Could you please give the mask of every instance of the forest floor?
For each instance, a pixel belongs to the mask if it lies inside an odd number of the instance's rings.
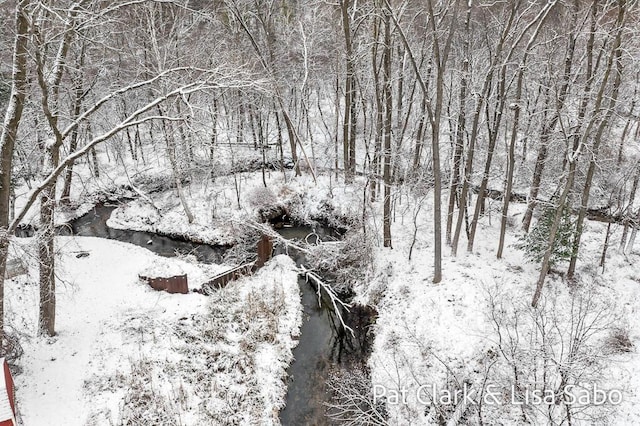
[[[480,221],[474,251],[467,254],[464,234],[456,258],[444,246],[442,283],[432,284],[433,246],[432,191],[400,186],[394,197],[393,249],[382,247],[382,208],[380,202],[363,204],[364,178],[347,185],[331,176],[320,175],[316,184],[308,174],[294,179],[291,171],[240,172],[209,179],[200,176],[185,182],[184,192],[195,221],[189,223],[174,188],[166,187],[172,176],[164,167],[142,167],[125,175],[116,164],[95,183],[76,189],[78,210],[60,213],[59,223],[89,207],[96,193],[112,192],[113,198],[136,198],[114,212],[108,224],[113,227],[167,233],[210,243],[243,242],[247,223],[261,219],[259,211],[284,204],[297,221],[325,220],[336,226],[359,224],[374,244],[368,277],[354,287],[357,303],[374,305],[380,314],[375,325],[375,345],[369,362],[372,389],[384,389],[390,424],[430,424],[459,414],[467,423],[511,423],[527,416],[530,421],[556,415],[562,408],[509,404],[513,365],[517,364],[521,378],[518,387],[538,387],[542,367],[545,379],[554,384],[562,367],[577,381],[623,392],[623,402],[577,411],[576,418],[612,424],[640,424],[640,359],[637,353],[640,341],[640,255],[636,250],[626,256],[616,249],[621,230],[614,226],[604,272],[598,265],[607,225],[588,221],[582,243],[577,284],[570,286],[562,274],[553,272],[547,279],[540,310],[529,309],[539,266],[526,260],[518,246],[523,205],[511,204],[504,257],[496,260],[500,202],[487,200],[487,213]],[[95,238],[57,238],[61,261],[58,313],[59,335],[51,339],[36,337],[37,291],[35,272],[7,284],[10,325],[22,333],[24,354],[19,363],[24,371],[17,378],[20,409],[27,425],[47,424],[52,411],[69,420],[55,424],[74,424],[79,411],[91,425],[144,415],[156,422],[168,413],[183,424],[198,424],[204,419],[225,424],[248,421],[275,423],[286,392],[282,381],[300,323],[300,305],[293,263],[280,257],[256,277],[231,285],[210,300],[194,293],[184,296],[155,292],[137,282],[137,274],[153,262],[173,263],[189,271],[189,280],[197,286],[212,271],[181,259],[160,259],[141,248]],[[500,395],[499,403],[464,408],[454,403],[434,403],[432,396],[417,398],[423,389],[457,389],[465,382],[478,389],[495,382]],[[197,346],[217,355],[217,365],[203,365],[200,358],[193,368],[183,368]],[[628,337],[629,346],[616,346],[616,336]],[[406,393],[406,400],[393,402],[393,391]],[[76,259],[73,252],[87,250],[90,257]]]
[[[410,261],[408,257],[414,225],[397,220],[392,228],[394,250],[379,248],[375,253],[378,275],[361,294],[362,302],[377,303],[378,315],[375,346],[370,362],[374,384],[385,399],[392,424],[436,424],[440,413],[446,419],[454,416],[460,405],[446,401],[447,390],[464,388],[464,383],[475,390],[492,384],[499,401],[488,399],[483,406],[470,404],[463,419],[463,424],[480,424],[480,411],[484,424],[510,424],[523,421],[519,400],[512,396],[513,378],[510,371],[515,363],[523,377],[518,386],[529,389],[539,388],[544,361],[566,367],[586,393],[594,385],[611,393],[613,403],[585,409],[576,403],[574,421],[581,424],[640,424],[640,358],[637,351],[640,344],[640,254],[636,251],[625,257],[616,249],[620,230],[612,234],[604,270],[598,266],[606,231],[606,224],[588,221],[582,243],[576,285],[569,285],[562,274],[551,273],[547,279],[538,312],[529,307],[540,267],[526,260],[519,246],[519,223],[525,206],[515,204],[510,211],[513,226],[508,227],[506,249],[502,259],[496,259],[500,217],[495,210],[481,222],[473,252],[466,253],[466,237],[461,239],[458,257],[451,257],[449,247],[445,246],[443,260],[443,280],[438,284],[432,284],[432,221],[425,217],[418,224],[420,232]],[[529,421],[547,417],[546,406],[531,402],[524,410]],[[553,370],[549,367],[548,380],[558,386]],[[406,394],[405,402],[392,399],[402,391]],[[446,396],[442,403],[434,404],[431,397]],[[621,391],[623,399],[619,405],[613,398]],[[540,345],[544,333],[548,346]],[[567,265],[559,264],[556,269],[563,270]],[[553,407],[555,416],[560,409]]]

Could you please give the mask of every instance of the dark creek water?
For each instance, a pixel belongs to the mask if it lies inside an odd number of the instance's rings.
[[[319,300],[316,286],[301,277],[299,283],[304,311],[299,343],[293,351],[294,361],[289,369],[288,390],[285,407],[279,415],[283,426],[320,425],[328,424],[325,405],[329,397],[325,382],[335,368],[348,368],[355,364],[362,364],[368,358],[372,336],[368,327],[374,319],[374,312],[362,307],[353,306],[349,311],[341,310],[342,317],[346,324],[354,330],[355,336],[346,331],[340,322],[326,294],[322,291]],[[323,241],[339,239],[339,234],[328,228],[313,228],[302,226],[280,228],[279,232],[285,239],[306,241],[312,244],[319,238]],[[304,254],[291,248],[277,247],[276,253],[287,253],[300,265],[306,262]]]
[[[372,336],[369,332],[369,327],[376,314],[362,307],[355,307],[341,313],[344,320],[355,332],[355,337],[345,331],[324,293],[319,301],[316,287],[301,277],[299,283],[304,314],[298,345],[293,352],[295,360],[288,370],[288,389],[285,407],[279,415],[284,426],[316,425],[328,424],[325,403],[329,400],[325,383],[333,368],[348,368],[352,365],[365,362],[368,356]],[[219,263],[228,248],[196,243],[148,232],[112,229],[105,224],[117,205],[97,205],[93,210],[57,230],[58,235],[74,235],[107,238],[138,245],[162,256],[172,257],[180,253],[193,255],[202,263]],[[275,227],[284,239],[304,241],[314,245],[318,238],[322,241],[338,240],[341,235],[329,227],[290,226],[286,225]],[[288,253],[300,266],[306,262],[304,254],[283,245],[277,245],[274,254]],[[16,234],[20,237],[33,236],[33,229],[21,228]]]
[[[97,237],[121,241],[144,247],[157,254],[166,257],[172,257],[178,254],[190,254],[195,256],[199,262],[208,263],[220,263],[223,255],[228,247],[222,246],[214,246],[186,241],[173,237],[147,232],[115,229],[108,227],[106,223],[113,211],[118,206],[105,204],[99,204],[86,214],[72,221],[66,225],[60,226],[56,229],[58,235],[67,236],[73,235]],[[34,230],[30,228],[19,228],[16,234],[20,238],[34,235]]]

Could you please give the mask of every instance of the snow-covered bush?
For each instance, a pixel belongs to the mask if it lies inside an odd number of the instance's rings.
[[[606,349],[612,353],[627,353],[632,351],[634,346],[631,340],[628,326],[621,326],[613,328],[610,333],[605,342]]]
[[[123,426],[136,426],[144,424],[161,425],[165,426],[180,424],[180,409],[177,405],[175,398],[162,390],[154,380],[158,373],[153,370],[158,367],[150,360],[144,359],[131,364],[131,372],[125,385],[127,390],[120,419]]]
[[[264,208],[269,208],[277,204],[278,200],[274,192],[270,188],[266,188],[262,186],[258,186],[250,190],[248,196],[248,201],[251,206],[257,210]]]
[[[334,424],[384,426],[388,425],[386,408],[382,400],[374,398],[370,374],[366,368],[357,368],[353,369],[339,368],[331,373],[326,383],[330,397],[327,406],[327,417],[332,420]]]
[[[373,263],[373,243],[367,235],[359,232],[348,232],[341,243],[333,244],[322,244],[312,247],[310,253],[307,257],[311,267],[326,279],[332,281],[335,290],[342,293],[351,291],[356,284],[367,278],[371,271]]]
[[[255,260],[257,256],[257,244],[261,237],[261,233],[255,226],[244,226],[240,224],[233,224],[229,234],[231,234],[235,242],[232,247],[225,252],[224,257],[225,264],[240,265]]]

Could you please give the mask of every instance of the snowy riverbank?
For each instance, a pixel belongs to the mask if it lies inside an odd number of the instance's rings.
[[[58,335],[52,338],[36,337],[38,291],[33,268],[30,275],[16,278],[7,282],[5,291],[9,325],[20,332],[24,354],[17,362],[23,373],[16,375],[19,409],[24,425],[38,425],[156,424],[166,422],[173,424],[277,423],[277,413],[284,403],[285,390],[284,379],[301,321],[301,309],[295,264],[285,256],[276,257],[256,275],[233,283],[208,298],[192,292],[186,295],[157,292],[138,280],[138,273],[144,270],[177,270],[187,273],[190,288],[197,288],[221,267],[214,265],[203,265],[159,257],[142,248],[99,238],[59,237],[57,241],[60,249],[57,318]],[[89,256],[76,257],[81,251]]]

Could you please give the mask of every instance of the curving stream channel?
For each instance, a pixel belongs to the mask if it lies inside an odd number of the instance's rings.
[[[328,424],[325,404],[328,398],[325,382],[334,367],[366,362],[371,338],[368,325],[373,321],[373,315],[365,309],[353,308],[348,312],[341,312],[343,319],[356,333],[355,338],[346,333],[327,301],[320,297],[311,283],[300,277],[299,284],[304,312],[298,345],[293,349],[294,361],[288,369],[288,389],[285,408],[279,413],[283,426],[314,425]],[[91,236],[117,240],[144,247],[161,256],[172,257],[179,253],[192,254],[202,263],[220,263],[228,247],[207,245],[149,232],[114,229],[107,226],[107,220],[118,205],[99,204],[86,214],[57,229],[59,235]],[[331,228],[286,225],[276,230],[287,240],[305,240],[309,234],[315,233],[321,240],[337,239],[341,236]],[[305,262],[304,254],[278,244],[274,250],[275,254],[289,254],[299,266]],[[33,236],[33,229],[24,229],[17,231],[17,237]]]

